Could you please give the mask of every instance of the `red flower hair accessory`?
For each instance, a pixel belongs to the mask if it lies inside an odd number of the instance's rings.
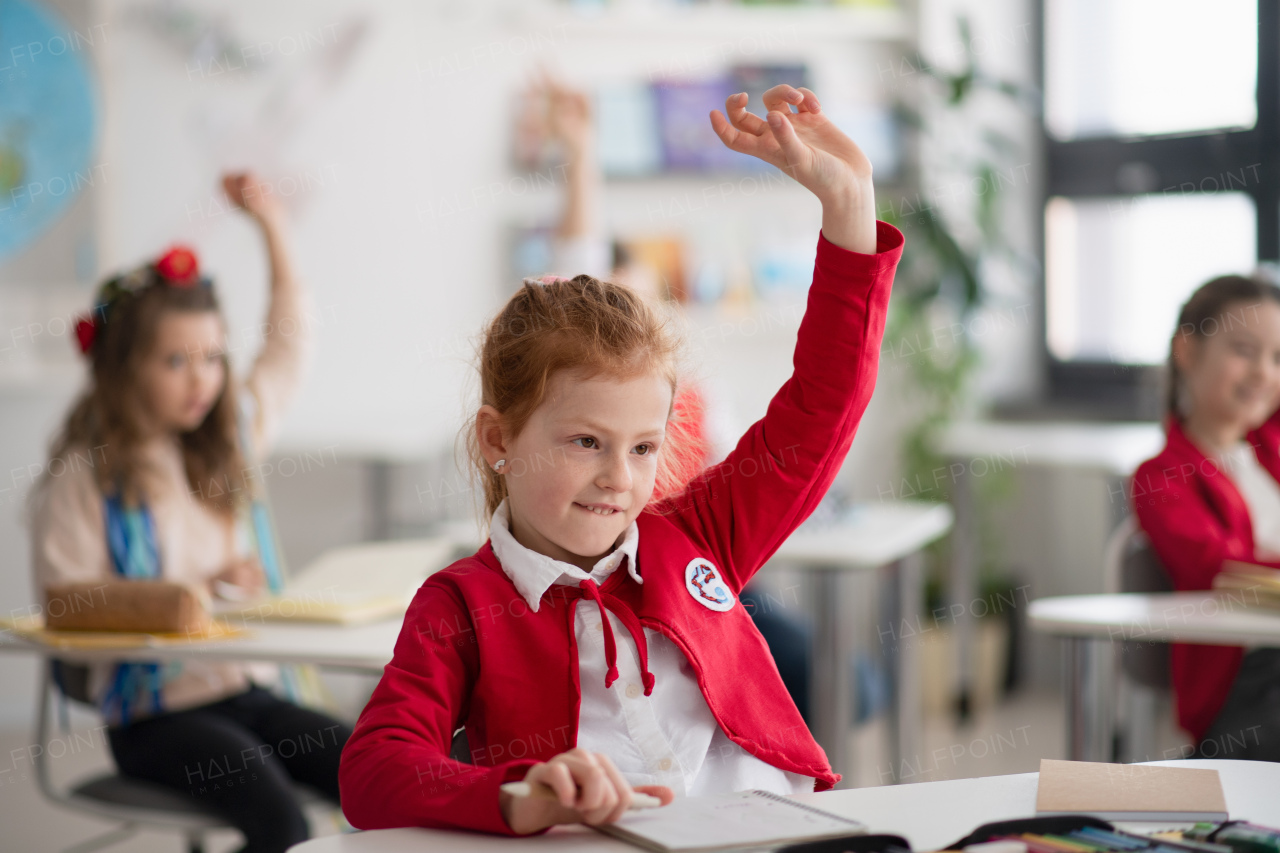
[[[169,284],[174,286],[187,287],[193,286],[199,283],[199,270],[198,263],[195,253],[190,249],[184,246],[175,246],[157,260],[155,266],[156,272]]]
[[[98,326],[90,316],[85,315],[77,319],[75,327],[75,332],[81,353],[86,355],[88,354],[97,335]]]

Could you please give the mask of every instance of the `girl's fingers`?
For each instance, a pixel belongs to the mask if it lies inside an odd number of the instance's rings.
[[[602,818],[601,823],[608,823],[618,820],[630,807],[633,797],[632,788],[606,754],[597,754],[598,761],[611,783],[617,798],[614,807]]]
[[[800,87],[796,90],[802,94],[803,100],[798,105],[799,111],[804,112],[818,113],[821,109],[816,94],[804,87]]]
[[[734,128],[719,110],[712,110],[710,116],[713,129],[728,148],[741,152],[746,150],[743,146],[743,141],[748,135]]]
[[[789,112],[788,105],[798,105],[804,99],[804,95],[797,89],[787,84],[779,84],[766,91],[762,97],[767,111],[784,111]]]
[[[561,805],[569,809],[573,809],[577,795],[577,789],[570,769],[562,762],[553,761],[541,766],[543,769],[536,780],[549,787],[555,792]]]
[[[766,132],[759,136],[739,130],[731,125],[718,110],[713,110],[710,115],[713,129],[727,148],[735,151],[756,157],[776,165],[779,158],[770,137],[766,123],[765,128]]]
[[[766,132],[767,127],[764,121],[747,110],[748,98],[746,93],[739,93],[726,98],[726,114],[735,128],[758,137]]]
[[[572,771],[580,792],[574,805],[580,812],[586,813],[595,812],[613,803],[611,785],[604,771],[599,765],[595,756],[585,751],[581,751],[581,755],[566,758],[566,763]]]
[[[785,115],[779,111],[769,111],[769,127],[781,150],[786,163],[786,170],[795,178],[795,168],[802,163],[807,153],[806,146],[800,141],[790,120],[789,114]]]
[[[634,786],[633,791],[647,794],[659,798],[663,805],[669,805],[674,799],[674,792],[669,788],[665,786],[651,785],[645,786]]]

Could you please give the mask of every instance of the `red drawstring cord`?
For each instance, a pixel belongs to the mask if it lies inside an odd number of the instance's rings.
[[[605,685],[608,689],[619,676],[616,664],[616,647],[614,635],[596,584],[593,580],[588,578],[580,582],[579,586],[598,606],[603,625],[603,629],[605,644],[605,657],[608,668],[605,680]]]
[[[615,613],[628,629],[637,647],[645,696],[650,695],[655,683],[655,678],[649,670],[648,659],[647,639],[638,619],[627,605],[615,596],[606,593],[603,597],[608,604],[611,611]]]
[[[614,633],[607,615],[604,598],[608,599],[609,605],[608,610],[614,612],[628,629],[637,647],[645,696],[651,695],[656,680],[649,670],[647,642],[643,629],[635,615],[625,603],[613,595],[602,596],[595,581],[591,579],[586,579],[580,582],[579,587],[597,604],[602,622],[605,644],[605,660],[608,668],[604,685],[609,689],[619,676],[616,664],[617,653]]]

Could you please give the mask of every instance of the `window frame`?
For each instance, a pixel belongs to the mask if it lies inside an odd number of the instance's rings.
[[[1041,262],[1041,343],[1049,402],[1107,417],[1160,419],[1159,390],[1163,372],[1162,367],[1098,361],[1059,361],[1048,348],[1048,306],[1045,289],[1045,210],[1050,197],[1091,198],[1161,193],[1154,188],[1138,193],[1120,184],[1126,165],[1145,164],[1157,178],[1153,187],[1193,185],[1199,193],[1199,182],[1207,176],[1256,167],[1257,182],[1240,189],[1252,197],[1256,208],[1257,261],[1280,261],[1280,0],[1257,0],[1257,119],[1253,128],[1241,130],[1209,130],[1157,136],[1103,136],[1064,141],[1053,138],[1041,120],[1045,170],[1038,249]],[[1037,15],[1039,57],[1035,57],[1042,92],[1045,74],[1045,2],[1033,6]]]

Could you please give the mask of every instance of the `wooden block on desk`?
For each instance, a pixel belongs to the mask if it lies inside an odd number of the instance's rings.
[[[45,627],[50,630],[113,631],[139,633],[204,634],[209,632],[210,617],[202,600],[189,587],[167,581],[135,580],[100,583],[81,583],[56,586],[46,589],[45,608]]]
[[[1041,759],[1036,805],[1037,815],[1084,814],[1109,820],[1194,822],[1199,821],[1224,821],[1229,818],[1218,770],[1207,769],[1085,762]]]

